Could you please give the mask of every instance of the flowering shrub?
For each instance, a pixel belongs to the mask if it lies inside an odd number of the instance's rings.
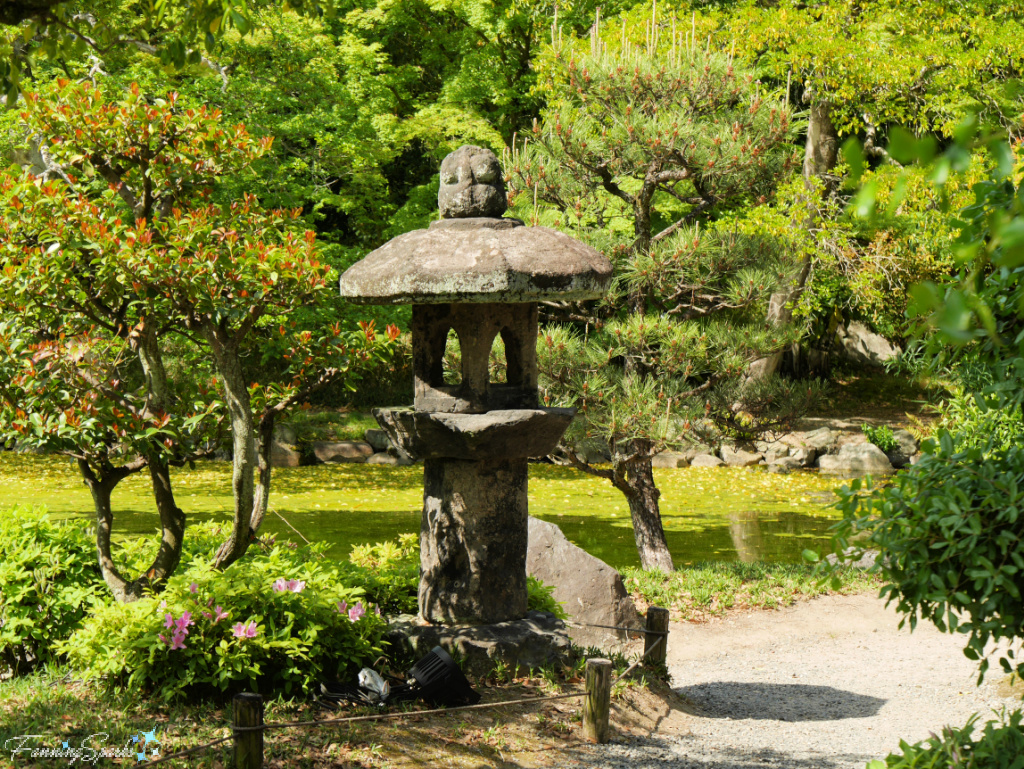
[[[367,606],[363,588],[355,586],[356,570],[333,566],[317,557],[317,548],[294,550],[274,546],[267,554],[249,555],[221,573],[210,568],[208,558],[199,557],[167,583],[165,592],[128,605],[112,604],[99,609],[62,647],[72,664],[88,676],[106,676],[109,684],[134,690],[146,690],[166,699],[247,689],[290,693],[312,684],[320,675],[343,679],[380,655],[385,624],[374,607]]]
[[[81,626],[87,614],[112,600],[97,563],[95,531],[91,520],[53,520],[48,517],[45,508],[16,507],[0,516],[0,672],[24,672],[39,664],[61,656],[56,644],[68,639],[72,632]],[[209,557],[223,539],[222,527],[212,523],[190,527],[183,543],[183,559],[187,561],[197,556]],[[114,548],[114,558],[129,571],[139,573],[152,562],[155,545],[150,539],[126,539]]]

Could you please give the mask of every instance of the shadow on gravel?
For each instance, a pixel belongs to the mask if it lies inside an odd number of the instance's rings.
[[[885,700],[825,686],[731,682],[714,682],[676,689],[678,693],[699,707],[705,717],[720,718],[770,720],[790,722],[823,721],[870,717],[877,714]]]

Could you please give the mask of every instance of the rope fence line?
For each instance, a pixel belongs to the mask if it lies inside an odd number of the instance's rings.
[[[404,718],[471,710],[485,709],[512,705],[525,704],[583,697],[585,692],[554,695],[480,704],[412,711],[398,711],[361,716],[297,722],[282,722],[253,726],[232,726],[232,730],[239,733],[316,726],[366,721],[373,721]]]
[[[650,630],[643,628],[638,628],[587,623],[580,623],[567,620],[563,620],[563,623],[570,627],[583,628],[598,628],[624,631],[641,635],[665,635],[665,631],[655,630]]]
[[[256,702],[257,710],[245,715],[257,723],[231,725],[231,735],[146,762],[147,767],[156,766],[178,758],[182,758],[233,740],[235,744],[234,769],[260,769],[263,765],[262,734],[269,731],[350,723],[388,720],[563,700],[585,698],[583,726],[584,737],[593,742],[604,743],[608,738],[611,685],[627,677],[648,658],[655,657],[654,663],[664,665],[666,657],[669,611],[651,606],[647,616],[648,628],[640,632],[646,635],[644,653],[615,679],[611,680],[612,662],[606,659],[588,659],[586,664],[585,691],[488,703],[411,711],[403,711],[309,721],[280,722],[263,724],[262,698],[257,695],[236,695],[235,722],[240,711],[237,705],[239,698],[250,698]],[[637,629],[595,625],[591,627],[637,631]],[[255,733],[259,733],[255,751],[251,743]]]

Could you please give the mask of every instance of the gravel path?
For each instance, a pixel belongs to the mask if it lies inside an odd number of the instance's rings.
[[[962,655],[962,639],[938,632],[930,623],[923,623],[913,632],[897,629],[899,617],[871,595],[823,598],[776,612],[747,613],[706,625],[674,624],[671,629],[668,661],[674,688],[695,705],[696,712],[676,734],[656,733],[650,737],[586,749],[577,766],[607,769],[661,767],[696,769],[863,769],[866,762],[897,750],[900,740],[918,741],[947,724],[962,725],[974,711],[987,713],[1016,701],[999,697],[995,685],[1002,676],[993,671],[983,687],[975,687],[976,665]]]

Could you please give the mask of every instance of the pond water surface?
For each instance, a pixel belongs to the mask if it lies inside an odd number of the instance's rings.
[[[661,510],[669,546],[677,564],[714,560],[797,562],[804,548],[829,549],[828,529],[839,517],[831,507],[835,482],[807,472],[773,476],[757,468],[656,469],[656,480],[662,492]],[[352,545],[391,539],[401,533],[418,531],[422,498],[422,466],[398,468],[352,464],[341,464],[274,470],[270,510],[263,530],[296,540],[285,519],[309,539],[328,542],[332,556],[346,557]],[[570,540],[618,568],[638,564],[625,497],[604,480],[571,469],[536,463],[530,467],[530,513],[558,524]],[[64,458],[0,453],[0,511],[14,505],[45,505],[55,517],[92,518],[92,500],[74,465]],[[205,462],[173,473],[176,500],[191,521],[231,519],[230,464],[222,462]],[[121,483],[114,493],[115,532],[145,535],[156,531],[156,513],[149,494],[149,475],[139,474]]]

